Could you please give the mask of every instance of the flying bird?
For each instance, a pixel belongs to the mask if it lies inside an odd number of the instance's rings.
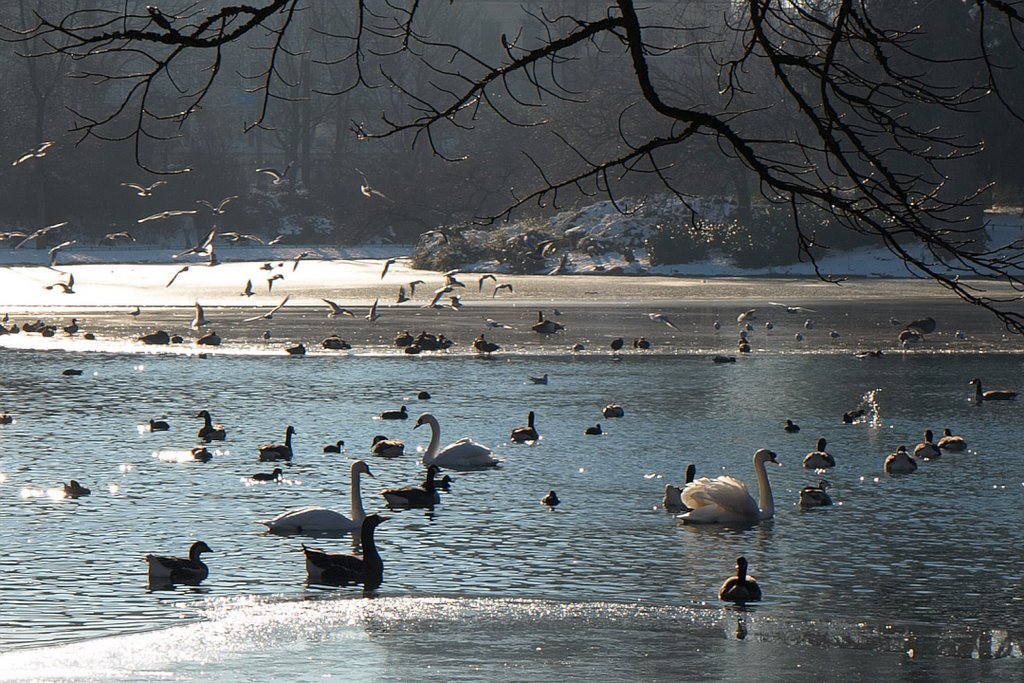
[[[281,309],[286,304],[290,297],[290,295],[288,295],[276,306],[266,313],[242,320],[245,322],[251,322],[263,319],[268,320],[272,319],[273,315]]]
[[[208,207],[214,214],[219,215],[223,214],[225,211],[225,206],[232,201],[239,198],[237,195],[232,195],[224,198],[215,207],[212,203],[205,200],[197,200],[197,203]]]
[[[72,273],[68,273],[68,282],[66,283],[59,281],[53,284],[46,286],[45,289],[50,290],[56,287],[60,287],[65,294],[73,294],[74,278]]]
[[[248,279],[246,285],[241,294],[242,295],[250,298],[253,294],[252,283],[251,279]]]
[[[157,181],[147,187],[137,183],[125,182],[120,183],[121,186],[124,186],[135,190],[136,194],[141,197],[148,197],[152,196],[153,192],[156,188],[166,184],[166,181]]]
[[[289,162],[283,170],[279,170],[269,167],[260,168],[256,169],[256,173],[262,173],[272,177],[274,185],[281,185],[286,179],[288,173],[294,162]]]
[[[197,214],[198,210],[167,210],[137,220],[138,223],[142,223],[155,220],[160,220],[176,216]]]
[[[484,281],[489,279],[496,282],[496,276],[492,274],[486,274],[479,277],[478,282],[478,292],[481,292]]]
[[[48,253],[49,257],[50,267],[55,269],[56,263],[57,255],[60,250],[71,246],[77,243],[77,240],[67,240],[51,248]]]
[[[462,309],[463,305],[461,301],[461,297],[457,295],[450,296],[450,308],[457,311]]]
[[[415,280],[408,283],[409,289],[409,296],[411,297],[415,296],[415,292],[417,285],[424,284],[426,283],[422,280]]]
[[[217,230],[215,226],[210,232],[206,237],[206,238],[196,245],[188,249],[173,256],[174,259],[193,254],[202,255],[212,255],[212,244]]]
[[[460,287],[465,288],[465,284],[458,280],[455,276],[460,271],[456,270],[448,272],[444,274],[446,286],[453,287]]]
[[[783,307],[787,313],[794,314],[800,312],[817,312],[816,310],[803,307],[799,306],[792,306],[782,303],[768,301],[769,305]]]
[[[673,329],[679,329],[665,314],[661,313],[649,313],[648,315],[651,320],[657,322],[661,322]]]
[[[279,280],[283,280],[284,278],[283,274],[278,273],[267,279],[268,285],[268,293],[272,292],[273,285],[274,281]]]
[[[179,275],[189,270],[190,266],[185,265],[176,272],[164,287],[170,287]]]
[[[756,314],[757,309],[749,309],[737,315],[736,321],[739,325],[743,323],[756,318],[755,312]]]
[[[100,241],[99,244],[115,243],[118,240],[125,240],[129,242],[134,242],[136,241],[133,235],[126,231],[121,231],[119,232],[114,232],[105,234]]]
[[[406,295],[406,290],[404,285],[400,285],[399,291],[396,299],[396,303],[399,304],[409,301],[411,299]]]
[[[377,311],[379,300],[379,298],[374,302],[365,318],[372,322],[376,321],[380,317]]]
[[[355,318],[353,313],[347,309],[343,308],[333,301],[325,299],[322,299],[331,309],[327,316],[330,318],[335,318],[339,315]]]
[[[397,261],[397,258],[388,258],[385,262],[381,274],[380,279],[383,279],[388,271],[389,267]]]
[[[191,328],[198,331],[200,328],[209,324],[204,315],[204,311],[201,305],[196,300],[195,305],[195,316],[191,324]]]
[[[36,147],[29,150],[24,153],[12,163],[12,166],[16,166],[29,160],[35,158],[40,158],[46,156],[46,151],[56,143],[53,141],[46,141]]]
[[[438,303],[441,298],[446,294],[450,294],[453,290],[452,286],[445,286],[435,290],[434,295],[430,303],[424,307],[433,308],[438,307]]]
[[[361,174],[362,180],[360,186],[360,190],[363,195],[368,198],[379,197],[385,199],[390,199],[381,192],[370,186],[366,175],[357,169],[354,169]]]
[[[313,252],[308,251],[304,251],[297,255],[294,261],[293,268],[293,272],[296,270],[299,263],[302,259],[313,255]]]
[[[273,246],[279,243],[284,239],[285,239],[286,235],[282,234],[278,234],[267,243],[268,246]]]
[[[256,235],[239,233],[234,231],[226,232],[219,233],[221,237],[228,240],[229,242],[236,243],[243,239],[261,244],[264,244],[263,240]]]
[[[63,227],[69,223],[67,221],[51,225],[38,229],[24,237],[13,249],[18,249],[23,246],[28,242],[43,236],[54,230]]]
[[[511,293],[514,293],[514,289],[512,283],[501,283],[503,284],[496,285],[492,294],[492,298],[495,298],[497,294],[500,290],[507,290]]]

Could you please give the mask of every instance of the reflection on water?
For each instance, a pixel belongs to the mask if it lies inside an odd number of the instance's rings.
[[[297,362],[254,355],[178,356],[24,350],[4,352],[0,405],[18,418],[0,429],[0,569],[8,579],[1,585],[0,678],[61,677],[133,679],[132,671],[177,678],[196,667],[223,681],[243,669],[264,680],[308,679],[325,669],[354,678],[412,679],[428,665],[437,680],[519,680],[540,672],[628,678],[739,679],[751,660],[826,675],[824,659],[808,653],[827,648],[838,662],[870,675],[912,659],[936,677],[998,675],[1001,658],[1019,658],[1022,629],[1017,561],[1024,460],[1018,457],[1019,404],[973,405],[967,380],[976,376],[1010,381],[1020,375],[1021,357],[1008,354],[898,354],[868,361],[846,354],[757,354],[721,367],[700,356],[560,356],[523,354],[484,364],[471,357],[432,358],[311,356]],[[433,511],[397,510],[377,533],[386,573],[378,598],[362,600],[359,591],[307,587],[299,538],[268,535],[256,521],[308,504],[349,512],[349,466],[356,457],[369,460],[375,477],[362,482],[366,510],[384,509],[378,490],[421,479],[416,453],[428,440],[412,419],[385,424],[373,419],[382,409],[402,404],[438,416],[444,444],[467,435],[492,447],[503,465],[490,472],[452,473],[452,487]],[[695,528],[658,509],[666,483],[679,484],[690,461],[700,477],[730,473],[755,485],[750,456],[761,446],[775,450],[784,466],[768,470],[778,509],[774,521],[746,528]],[[182,554],[198,538],[211,544],[210,576],[201,587],[148,592],[145,553]],[[900,443],[913,447],[926,427],[938,433],[947,425],[966,437],[969,451],[924,464],[914,476],[883,476],[883,458]],[[827,474],[836,506],[803,512],[797,506],[799,489],[820,478],[799,465],[818,437],[825,437],[838,465]],[[742,553],[765,591],[765,601],[742,614],[717,603],[717,589]],[[294,462],[282,464],[283,482],[253,485],[258,444],[277,439],[288,424],[296,426]],[[198,442],[201,409],[209,409],[229,430],[209,463],[183,462]],[[382,431],[407,443],[406,455],[389,460],[370,456],[372,437]],[[508,435],[533,409],[542,438],[533,446],[512,443]],[[77,501],[45,495],[74,477],[93,491]],[[867,421],[843,425],[842,414],[860,403],[868,406]],[[626,406],[625,418],[603,419],[599,411],[612,401]],[[156,416],[171,424],[165,433],[137,429]],[[563,502],[552,512],[538,502],[552,488]],[[325,551],[351,551],[346,539],[325,539]],[[588,438],[582,429],[599,420],[605,435]],[[781,430],[787,416],[802,425],[799,435]],[[60,375],[69,365],[87,368],[80,378]],[[347,443],[343,453],[322,452],[340,437]],[[729,663],[725,673],[709,665],[718,657]],[[547,386],[528,381],[547,371]]]

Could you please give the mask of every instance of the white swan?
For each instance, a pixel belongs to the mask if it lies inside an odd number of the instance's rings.
[[[497,466],[499,461],[488,447],[473,441],[466,437],[448,445],[439,452],[440,430],[437,419],[431,413],[424,413],[419,416],[415,428],[427,423],[431,429],[431,438],[426,452],[423,457],[423,463],[428,466],[433,464],[445,469],[460,470],[480,469]]]
[[[760,503],[754,501],[748,491],[745,483],[731,476],[725,475],[714,478],[702,478],[692,482],[684,488],[682,496],[683,503],[692,510],[678,517],[685,522],[714,524],[754,522],[770,519],[774,516],[774,505],[772,493],[765,468],[766,461],[778,464],[775,453],[766,449],[760,449],[753,455],[753,463],[759,486]]]
[[[272,533],[281,534],[341,534],[359,531],[366,516],[363,508],[360,491],[360,474],[374,477],[367,464],[361,460],[356,460],[351,467],[351,519],[332,509],[311,506],[290,510],[272,519],[259,521]]]

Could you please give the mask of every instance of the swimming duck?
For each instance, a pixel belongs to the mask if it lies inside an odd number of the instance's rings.
[[[547,385],[549,382],[549,376],[547,372],[543,376],[539,377],[530,376],[529,379],[532,384],[543,385]]]
[[[335,444],[328,444],[323,447],[323,453],[340,453],[346,443],[342,440],[338,440]]]
[[[379,414],[379,418],[383,420],[403,420],[408,418],[407,408],[403,404],[399,410],[387,410]]]
[[[845,412],[842,417],[843,424],[851,424],[866,414],[866,410],[860,408]]]
[[[884,462],[884,470],[887,474],[908,473],[912,473],[916,471],[918,467],[916,460],[907,452],[906,446],[900,445],[895,452],[889,455]]]
[[[364,590],[374,590],[381,585],[383,578],[383,563],[375,544],[374,529],[389,518],[374,513],[366,517],[360,533],[363,556],[338,553],[329,553],[322,550],[302,545],[306,563],[308,581],[315,584],[336,585],[363,584]]]
[[[250,479],[257,481],[280,481],[283,476],[283,470],[280,468],[275,468],[269,473],[264,473],[262,472],[251,475]]]
[[[5,425],[13,424],[15,420],[13,415],[5,411],[0,413],[0,424]]]
[[[191,449],[191,454],[194,460],[202,462],[209,462],[213,457],[212,453],[204,446],[196,446]]]
[[[146,559],[149,566],[149,583],[182,583],[190,585],[197,585],[208,577],[208,567],[199,559],[203,552],[213,552],[204,541],[197,541],[190,546],[188,558],[184,558],[147,554]]]
[[[1018,394],[1016,391],[1008,390],[992,390],[984,391],[980,379],[974,377],[969,383],[975,387],[975,398],[977,402],[999,400],[1015,400]]]
[[[400,456],[404,454],[404,442],[397,439],[389,439],[382,435],[377,435],[373,437],[371,448],[371,452],[375,455],[388,458]]]
[[[690,510],[682,501],[682,492],[686,485],[692,482],[695,476],[695,465],[691,463],[686,467],[684,484],[681,488],[670,484],[666,484],[662,504],[664,510],[675,513],[686,512]]]
[[[162,431],[166,431],[170,429],[170,426],[168,422],[160,420],[156,420],[150,419],[148,422],[148,430],[151,432]]]
[[[63,485],[64,494],[66,498],[77,498],[83,496],[87,496],[91,494],[91,490],[88,488],[82,485],[76,480],[70,480],[69,483]]]
[[[539,435],[534,425],[535,415],[533,411],[528,412],[528,426],[524,427],[518,427],[512,430],[510,437],[513,442],[518,443],[534,443],[539,439]]]
[[[417,400],[429,400],[432,398],[429,392],[424,390],[419,392],[417,396]]]
[[[966,450],[966,444],[964,438],[958,435],[953,435],[949,428],[944,428],[944,434],[937,443],[938,448],[943,451],[956,452],[960,452]]]
[[[605,418],[616,418],[624,416],[624,408],[619,404],[609,404],[603,409],[602,413]]]
[[[762,595],[761,590],[754,578],[746,574],[748,566],[746,558],[741,556],[736,560],[736,575],[729,578],[723,583],[719,591],[719,598],[724,601],[739,603],[751,602],[761,600]]]
[[[201,410],[196,416],[204,419],[204,426],[199,429],[198,433],[198,437],[204,441],[223,440],[226,438],[226,432],[223,425],[213,423],[210,413],[206,410]]]
[[[933,433],[930,429],[925,431],[923,441],[915,446],[914,453],[915,457],[929,460],[937,458],[941,456],[941,452],[933,441]]]
[[[561,502],[558,497],[554,490],[550,490],[541,500],[541,504],[549,507],[549,509],[553,509]]]
[[[786,419],[783,429],[788,433],[799,433],[800,429],[799,425],[795,424],[791,419]]]
[[[835,466],[835,461],[832,455],[825,450],[827,443],[825,438],[819,438],[816,444],[815,451],[807,454],[803,461],[803,467],[807,469],[825,469]]]
[[[285,436],[285,440],[283,444],[269,443],[262,444],[258,446],[259,454],[259,459],[261,462],[277,460],[291,460],[293,456],[293,451],[291,443],[291,437],[296,433],[294,427],[290,425],[286,428]]]
[[[592,426],[585,428],[585,435],[601,435],[603,432],[600,422]]]
[[[374,477],[365,461],[357,460],[352,463],[350,470],[351,478],[351,518],[331,509],[311,506],[290,510],[272,519],[260,521],[271,533],[282,534],[342,534],[359,531],[366,516],[363,508],[360,489],[360,474]]]
[[[817,486],[808,486],[801,489],[799,497],[799,505],[803,508],[821,506],[828,506],[834,503],[826,491],[830,484],[825,480],[821,480]]]
[[[422,484],[381,490],[381,495],[386,499],[388,508],[431,508],[440,501],[435,478],[439,468],[435,465],[428,465],[426,477]]]

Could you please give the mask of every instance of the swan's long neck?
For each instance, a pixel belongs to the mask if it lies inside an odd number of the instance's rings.
[[[755,457],[754,465],[759,486],[759,497],[760,519],[771,519],[774,515],[774,504],[772,492],[765,467],[765,462],[760,458]]]
[[[440,435],[439,425],[435,419],[431,417],[428,423],[431,429],[431,438],[426,452],[423,458],[424,462],[429,465],[435,461],[439,447]]]
[[[357,470],[352,473],[351,492],[351,516],[354,521],[360,521],[366,517],[361,498],[360,483],[360,472]]]

